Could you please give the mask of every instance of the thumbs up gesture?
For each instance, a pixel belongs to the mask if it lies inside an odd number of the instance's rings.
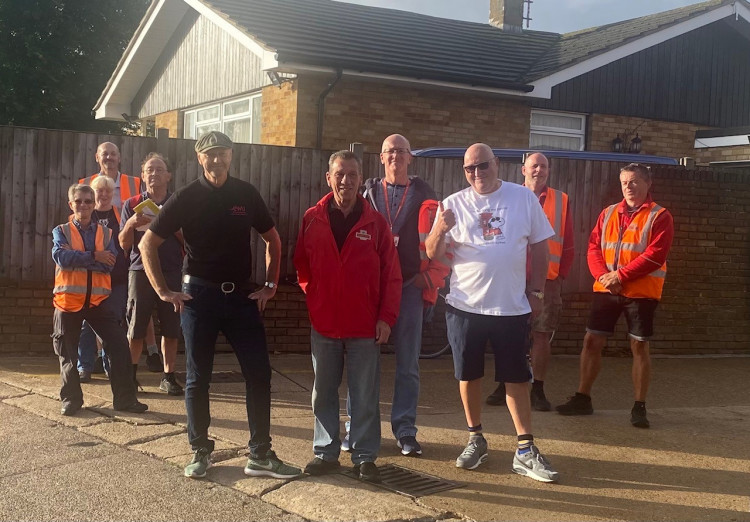
[[[436,222],[435,226],[436,230],[441,234],[439,235],[444,235],[454,227],[456,223],[456,219],[455,215],[451,209],[445,209],[441,200],[439,203],[439,212],[436,218]]]

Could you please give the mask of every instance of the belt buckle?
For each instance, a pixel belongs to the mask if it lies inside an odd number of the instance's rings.
[[[234,292],[235,288],[235,283],[233,282],[222,282],[220,286],[221,291],[226,295],[230,294],[230,293]]]

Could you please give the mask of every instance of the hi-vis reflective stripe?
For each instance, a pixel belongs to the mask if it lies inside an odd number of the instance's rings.
[[[128,199],[139,192],[139,185],[136,184],[136,178],[132,176],[121,175],[121,182],[123,177],[126,179],[128,186],[128,195],[129,193]]]
[[[603,221],[601,245],[603,251],[611,250],[615,250],[615,254],[612,262],[607,262],[607,266],[610,271],[617,269],[617,262],[619,259],[619,254],[621,250],[636,252],[644,252],[648,246],[652,224],[663,207],[655,203],[650,210],[648,217],[641,231],[639,242],[625,243],[622,242],[622,235],[624,231],[620,231],[620,235],[617,242],[607,241],[605,232],[611,218],[616,210],[617,205],[613,205],[608,208]],[[631,222],[630,226],[634,226],[636,222]]]

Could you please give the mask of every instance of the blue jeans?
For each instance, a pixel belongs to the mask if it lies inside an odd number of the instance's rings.
[[[271,372],[264,327],[255,301],[247,297],[248,291],[238,290],[226,295],[218,288],[183,283],[182,291],[192,296],[192,300],[186,301],[181,317],[181,322],[185,341],[186,371],[185,397],[189,442],[193,450],[203,449],[213,451],[215,441],[208,439],[208,429],[211,421],[209,406],[209,390],[212,374],[216,340],[219,332],[223,332],[236,355],[246,384],[246,407],[250,435],[249,446],[251,457],[264,459],[271,447],[270,426],[270,400]]]
[[[326,337],[311,329],[311,345],[312,359],[315,376],[312,397],[312,407],[315,418],[313,448],[314,455],[328,461],[337,461],[340,453],[339,388],[342,380],[344,364],[346,364],[348,391],[352,421],[350,436],[352,452],[352,462],[356,465],[366,462],[375,462],[379,451],[381,435],[379,402],[380,380],[380,347],[375,344],[374,338],[360,338],[338,339]]]
[[[416,419],[420,386],[419,359],[422,337],[422,325],[424,306],[421,289],[416,287],[412,282],[403,286],[399,315],[391,334],[396,358],[396,367],[394,391],[391,413],[391,421],[392,431],[397,440],[406,436],[417,436]]]
[[[88,321],[84,321],[81,328],[80,338],[78,348],[78,363],[77,368],[79,372],[84,371],[91,373],[93,369],[97,352],[97,338]],[[125,328],[125,314],[128,288],[126,284],[112,286],[110,296],[100,305],[106,307],[113,311],[119,323]],[[110,367],[109,360],[103,348],[102,350],[103,364],[105,372],[109,373]]]

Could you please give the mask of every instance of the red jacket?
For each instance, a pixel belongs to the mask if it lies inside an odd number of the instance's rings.
[[[351,230],[340,253],[330,227],[328,208],[333,194],[329,193],[305,213],[299,234],[294,255],[294,262],[301,288],[305,292],[309,315],[313,328],[323,336],[334,338],[374,338],[376,322],[381,319],[392,327],[398,317],[401,294],[402,278],[397,254],[392,235],[384,218],[359,195],[363,207],[361,218]]]

